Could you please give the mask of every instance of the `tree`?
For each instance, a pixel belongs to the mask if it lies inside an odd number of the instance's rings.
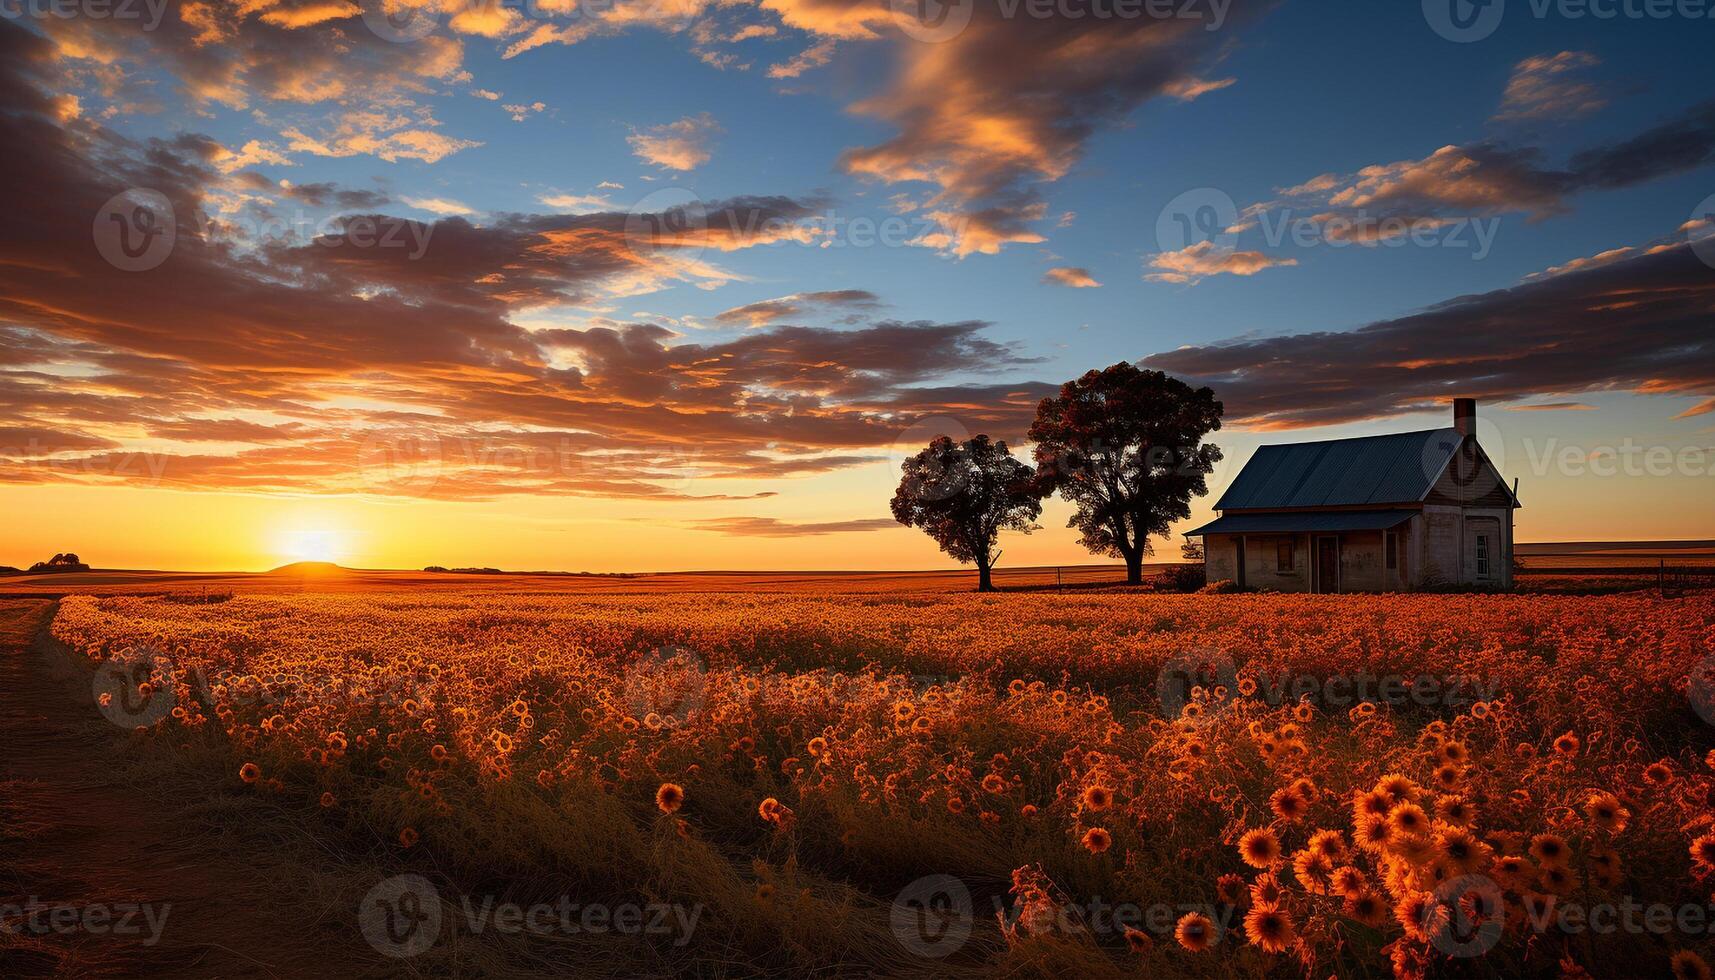
[[[1029,433],[1037,465],[1036,480],[1044,492],[1059,492],[1078,508],[1066,525],[1081,531],[1083,545],[1093,553],[1119,556],[1126,562],[1128,584],[1141,584],[1143,556],[1151,553],[1150,536],[1167,534],[1173,521],[1188,518],[1190,497],[1207,493],[1207,475],[1222,457],[1219,447],[1203,444],[1204,435],[1220,428],[1223,407],[1207,386],[1195,389],[1175,378],[1123,362],[1063,384],[1059,396],[1043,399]]]
[[[901,480],[890,507],[898,522],[922,529],[934,539],[943,551],[960,562],[975,562],[979,573],[979,591],[992,591],[991,570],[999,556],[995,549],[999,531],[1007,529],[1029,532],[1041,511],[1041,500],[1048,492],[1037,487],[1032,468],[1012,456],[1004,441],[992,443],[986,435],[979,435],[961,444],[945,436],[937,437],[922,451],[903,462]]]

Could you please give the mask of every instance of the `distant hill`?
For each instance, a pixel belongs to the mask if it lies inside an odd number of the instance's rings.
[[[352,574],[352,570],[331,562],[319,561],[301,561],[281,566],[264,573],[268,575],[316,575],[320,576],[331,575],[347,575]]]

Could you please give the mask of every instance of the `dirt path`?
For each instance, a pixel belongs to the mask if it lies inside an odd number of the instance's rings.
[[[196,787],[190,776],[142,788],[126,782],[119,760],[126,737],[96,712],[88,678],[34,640],[53,616],[54,602],[0,599],[0,977],[113,976],[235,977],[358,976],[377,972],[380,963],[352,944],[356,937],[333,906],[306,917],[304,895],[262,861],[232,847],[247,837],[267,840],[267,820],[252,820],[241,805],[222,808],[216,791]]]

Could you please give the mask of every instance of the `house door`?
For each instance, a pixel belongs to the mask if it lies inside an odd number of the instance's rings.
[[[1236,553],[1236,560],[1235,583],[1239,588],[1247,587],[1246,568],[1246,555],[1245,540],[1244,536],[1235,537]]]
[[[1320,536],[1315,539],[1315,572],[1314,591],[1320,593],[1334,593],[1339,591],[1339,576],[1340,554],[1339,538],[1335,536]]]

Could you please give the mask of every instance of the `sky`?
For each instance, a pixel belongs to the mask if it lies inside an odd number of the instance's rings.
[[[1225,406],[1221,464],[1181,531],[1196,525],[1257,445],[1445,426],[1456,395],[1479,399],[1479,439],[1521,494],[1520,541],[1715,538],[1715,66],[1715,3],[1511,0],[1336,5],[1240,0],[519,0],[196,0],[2,0],[0,16],[0,512],[0,564],[25,565],[71,549],[98,566],[246,571],[309,558],[365,567],[459,566],[587,570],[924,568],[948,565],[931,540],[888,517],[900,461],[938,435],[1003,437],[1022,458],[1036,402],[1083,372],[1125,360],[1212,387]],[[1092,562],[1054,499],[1033,534],[1005,536],[1002,565]]]

